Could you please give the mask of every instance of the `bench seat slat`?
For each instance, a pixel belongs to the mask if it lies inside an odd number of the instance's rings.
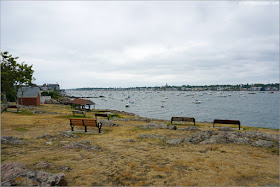
[[[195,124],[195,118],[187,117],[172,117],[171,120],[171,125],[173,121],[181,121],[190,122],[194,122],[194,126]]]
[[[216,119],[215,118],[214,123],[225,124],[240,124],[240,121],[238,120],[224,120]]]
[[[218,119],[214,119],[213,123],[213,127],[216,127],[214,125],[215,123],[222,124],[234,124],[239,126],[239,131],[240,129],[240,125],[241,127],[240,122],[239,120],[228,120]]]
[[[87,132],[87,126],[91,126],[98,127],[99,131],[100,134],[101,132],[101,128],[102,124],[101,123],[98,125],[96,124],[98,124],[96,119],[80,118],[79,119],[75,118],[70,118],[70,125],[72,129],[73,132],[74,130],[74,126],[84,126],[85,128],[85,132]]]

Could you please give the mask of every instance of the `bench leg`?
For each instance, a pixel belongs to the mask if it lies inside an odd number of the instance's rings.
[[[100,121],[97,125],[99,133],[101,133],[101,131],[102,123]]]
[[[85,126],[85,132],[87,132],[87,126]]]
[[[71,126],[71,131],[74,131],[74,126]]]

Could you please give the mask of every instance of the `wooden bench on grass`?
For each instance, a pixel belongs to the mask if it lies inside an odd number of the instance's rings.
[[[193,122],[195,127],[195,118],[187,117],[172,117],[171,120],[171,125],[173,121],[180,121]]]
[[[110,114],[102,113],[97,113],[96,112],[95,117],[99,116],[100,117],[106,117],[109,121],[110,117]]]
[[[80,118],[70,118],[70,122],[71,130],[74,131],[74,126],[84,126],[85,128],[85,132],[87,132],[87,127],[89,126],[98,127],[99,133],[101,133],[102,122],[101,124],[101,122],[97,122],[97,119],[82,118],[78,119]]]
[[[239,125],[239,131],[240,129],[240,121],[238,120],[226,120],[218,119],[214,119],[213,125],[213,129],[215,127],[215,123],[222,124],[234,124]]]
[[[72,112],[74,117],[75,115],[76,114],[83,114],[85,118],[86,112],[84,111],[74,110]]]

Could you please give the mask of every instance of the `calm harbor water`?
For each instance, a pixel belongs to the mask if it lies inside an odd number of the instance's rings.
[[[66,92],[68,96],[85,97],[100,97],[98,98],[86,98],[96,103],[95,108],[98,109],[111,109],[135,113],[142,117],[170,120],[172,116],[193,117],[198,121],[202,121],[213,122],[214,119],[223,119],[240,120],[242,125],[246,126],[279,129],[279,92],[270,93],[266,92],[253,92],[256,94],[249,94],[249,92],[190,92],[168,91],[88,91],[67,90]],[[200,104],[194,103],[195,99],[201,102]],[[128,103],[129,107],[125,107]]]

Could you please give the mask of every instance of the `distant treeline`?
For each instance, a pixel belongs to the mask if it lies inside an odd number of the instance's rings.
[[[279,89],[279,83],[260,84],[261,83],[254,84],[250,84],[246,83],[248,84],[240,84],[232,85],[228,84],[222,85],[203,85],[205,86],[197,85],[189,85],[175,86],[171,86],[167,85],[165,86],[143,87],[137,87],[119,88],[115,87],[115,88],[110,87],[108,88],[89,88],[91,87],[83,88],[77,88],[73,90],[175,90],[182,91],[192,89],[198,88],[196,89],[210,90],[214,90],[218,88],[225,88],[229,90],[240,90],[240,87],[247,89],[251,88],[252,87],[260,87],[264,89],[262,90],[266,90],[268,88],[277,88],[278,91]]]

